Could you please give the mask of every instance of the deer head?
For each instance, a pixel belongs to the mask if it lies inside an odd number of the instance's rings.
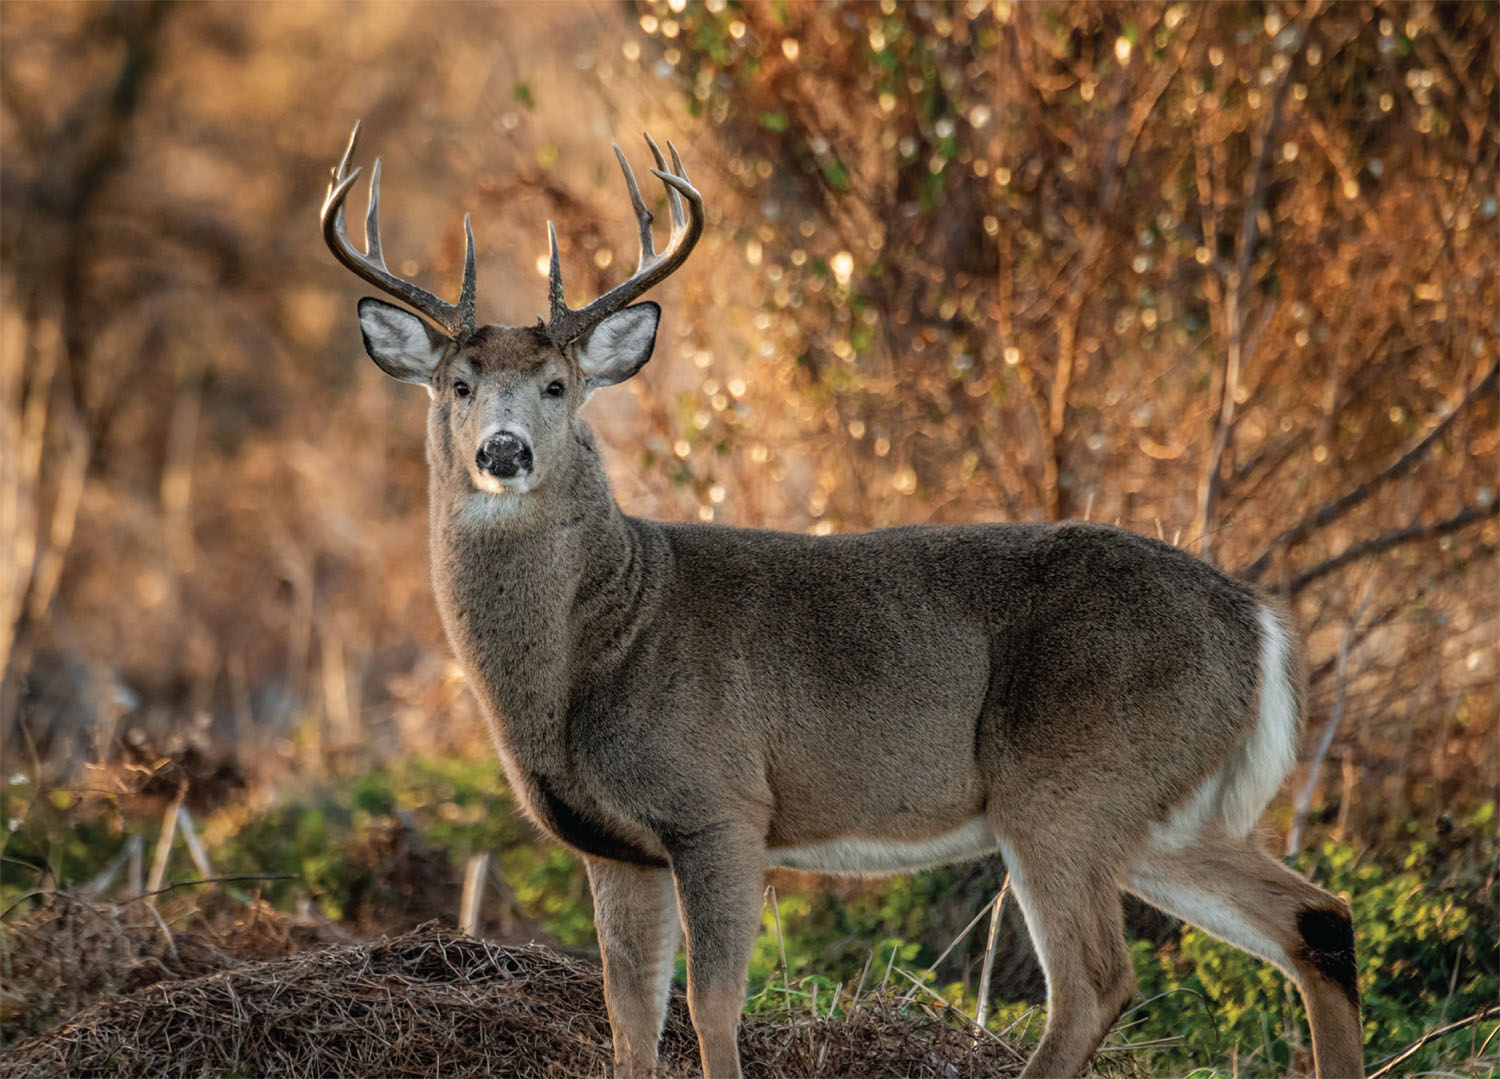
[[[428,432],[429,456],[435,479],[453,492],[519,500],[569,472],[579,445],[593,447],[577,411],[595,389],[633,377],[651,356],[660,314],[658,304],[632,302],[680,267],[704,230],[703,198],[690,182],[677,151],[669,141],[671,167],[650,135],[645,136],[657,166],[650,171],[665,185],[673,223],[666,250],[655,251],[651,230],[652,220],[624,154],[615,146],[639,228],[641,260],[631,278],[576,311],[565,303],[555,229],[548,221],[550,315],[531,326],[476,325],[475,238],[465,215],[466,252],[459,302],[451,304],[388,271],[383,255],[378,225],[380,159],[371,172],[364,252],[355,249],[345,230],[345,202],[361,171],[349,169],[361,128],[356,124],[342,159],[335,169],[321,211],[322,232],[334,256],[354,273],[417,312],[370,296],[358,302],[365,349],[378,366],[394,378],[427,386],[431,401]]]

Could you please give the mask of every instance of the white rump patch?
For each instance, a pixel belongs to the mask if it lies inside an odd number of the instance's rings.
[[[772,849],[767,852],[768,864],[773,867],[841,875],[873,876],[906,873],[960,861],[977,859],[999,850],[1000,840],[981,815],[971,819],[952,831],[922,840],[852,837],[804,846]]]
[[[1262,605],[1258,613],[1262,634],[1257,719],[1240,748],[1189,800],[1178,808],[1167,823],[1153,830],[1152,841],[1164,847],[1179,846],[1197,836],[1205,824],[1215,822],[1231,837],[1248,835],[1296,762],[1301,722],[1291,675],[1291,638],[1274,611]]]
[[[1258,719],[1226,780],[1220,811],[1228,834],[1236,836],[1248,834],[1296,762],[1301,722],[1291,671],[1291,639],[1275,613],[1264,605],[1258,613],[1263,633]]]

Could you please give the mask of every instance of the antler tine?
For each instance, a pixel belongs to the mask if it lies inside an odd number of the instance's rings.
[[[631,202],[638,221],[640,234],[640,254],[637,266],[644,266],[655,254],[654,243],[651,231],[654,216],[644,203],[635,176],[618,144],[614,144],[614,150],[625,177]]]
[[[450,304],[422,288],[390,273],[384,261],[378,222],[380,163],[378,158],[371,174],[370,197],[366,220],[366,250],[362,253],[351,242],[346,232],[344,211],[349,193],[360,173],[360,168],[349,169],[361,127],[356,123],[343,156],[335,169],[320,214],[325,242],[338,260],[359,277],[418,311],[455,339],[465,337],[475,329],[475,262],[474,239],[468,214],[465,218],[466,250],[464,277],[459,304]]]
[[[366,256],[382,268],[386,267],[382,252],[378,218],[379,208],[379,184],[381,173],[381,158],[377,157],[372,168],[368,205],[365,223]]]
[[[325,231],[328,227],[331,213],[333,226],[340,237],[347,239],[344,229],[343,213],[345,200],[349,191],[357,180],[362,169],[356,167],[352,173],[339,179],[338,172],[333,172],[334,179],[330,182],[320,214],[324,221]]]
[[[341,159],[331,171],[331,177],[320,213],[326,234],[328,228],[330,211],[334,212],[333,225],[338,236],[347,242],[344,224],[344,202],[362,170],[357,166],[352,173],[348,171],[361,129],[361,123],[356,121]]]
[[[701,233],[703,222],[703,209],[702,196],[691,183],[682,176],[669,172],[653,169],[652,174],[659,178],[670,190],[681,195],[695,212],[689,221],[684,223],[681,229],[674,229],[674,243],[677,236],[691,233],[694,244]]]
[[[675,190],[668,186],[667,191],[674,231],[685,223],[682,201]],[[648,133],[643,133],[656,162],[657,169],[667,172],[668,166],[659,147]]]
[[[673,166],[672,171],[684,180],[689,180],[688,176],[680,156],[674,144],[669,139],[668,146]]]
[[[457,309],[459,318],[460,336],[466,336],[476,328],[476,265],[475,244],[470,215],[467,211],[464,218],[465,242],[466,246],[464,274]]]
[[[347,170],[357,146],[357,142],[361,131],[362,122],[357,120],[354,125],[345,150],[339,163],[333,171],[333,177],[334,183],[329,186],[333,187],[347,176]]]
[[[555,323],[565,318],[569,312],[564,299],[563,285],[561,277],[560,259],[554,223],[550,219],[547,223],[550,256],[549,271],[549,289],[550,321]]]
[[[648,134],[647,141],[660,168],[649,170],[665,184],[673,213],[673,227],[666,249],[656,254],[650,235],[651,216],[640,197],[639,189],[622,153],[615,147],[624,171],[641,232],[642,256],[640,265],[629,279],[578,310],[569,309],[563,301],[560,264],[554,229],[549,221],[551,314],[545,330],[556,344],[564,345],[577,339],[604,319],[626,307],[651,288],[665,280],[683,263],[703,232],[705,215],[702,197],[687,178],[678,154],[671,149],[676,171],[667,171],[666,160]]]

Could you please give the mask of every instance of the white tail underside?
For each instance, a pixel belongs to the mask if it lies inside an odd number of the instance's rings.
[[[1215,825],[1231,837],[1247,836],[1295,763],[1300,731],[1300,717],[1291,674],[1291,639],[1275,612],[1262,605],[1258,615],[1262,632],[1258,711],[1256,721],[1242,745],[1218,771],[1151,836],[1158,845],[1175,846],[1199,834],[1205,825]]]

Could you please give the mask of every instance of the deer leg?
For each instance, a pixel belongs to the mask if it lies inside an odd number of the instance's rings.
[[[1035,843],[1021,849],[1006,843],[1001,849],[1010,874],[1011,888],[1020,905],[1047,984],[1047,1021],[1042,1040],[1022,1074],[1022,1078],[1075,1076],[1083,1070],[1135,989],[1134,975],[1125,943],[1119,885],[1104,865],[1089,862],[1087,854],[1074,859],[1064,851],[1042,849]]]
[[[653,1075],[670,991],[674,959],[681,932],[670,870],[663,868],[646,868],[594,858],[584,859],[594,900],[595,920],[603,960],[606,1004],[613,1038],[615,1075],[624,1079]]]
[[[1318,1076],[1355,1077],[1363,1075],[1362,1040],[1352,924],[1348,905],[1305,879],[1247,840],[1221,836],[1201,836],[1179,845],[1159,844],[1149,847],[1128,874],[1128,887],[1143,899],[1252,954],[1274,963],[1296,982],[1307,1009]]]
[[[744,1002],[750,953],[759,928],[765,868],[764,844],[760,836],[738,827],[709,828],[692,836],[689,843],[671,848],[671,860],[687,941],[688,997],[691,1017],[698,1036],[705,1079],[737,1079],[741,1075],[737,1035]]]

